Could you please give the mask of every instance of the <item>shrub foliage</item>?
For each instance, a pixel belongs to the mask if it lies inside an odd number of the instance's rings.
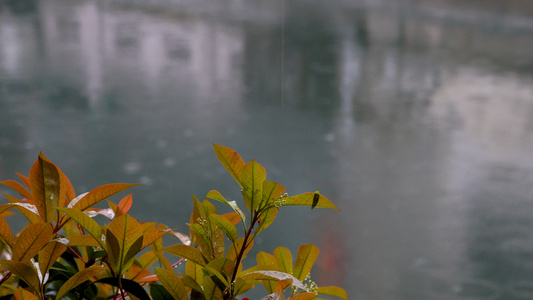
[[[8,202],[0,206],[0,299],[236,299],[257,285],[263,285],[267,294],[263,299],[286,299],[301,300],[317,298],[321,294],[347,299],[346,291],[336,286],[319,287],[309,278],[310,271],[319,253],[318,247],[311,244],[301,246],[295,258],[287,248],[277,247],[272,253],[260,252],[256,255],[257,265],[243,270],[243,260],[254,245],[254,238],[272,224],[280,208],[289,205],[330,208],[337,209],[327,198],[317,192],[288,196],[283,185],[266,179],[266,170],[254,160],[246,162],[232,149],[214,144],[214,150],[219,160],[242,189],[243,204],[226,200],[217,190],[209,191],[202,202],[193,196],[194,208],[188,224],[189,234],[184,234],[164,225],[153,222],[139,222],[128,214],[132,201],[132,195],[125,196],[117,204],[107,199],[135,185],[123,183],[105,184],[79,196],[62,170],[40,153],[27,176],[16,173],[22,183],[12,180],[0,181],[21,195],[17,197],[5,194]],[[5,218],[17,211],[28,220],[28,224],[14,236]],[[221,202],[227,206],[229,212],[220,214],[211,201]],[[111,220],[106,224],[100,224],[94,219],[99,214]],[[163,236],[170,236],[176,244],[164,246]],[[107,200],[108,208],[93,208],[103,200]],[[182,273],[175,270],[181,264]]]

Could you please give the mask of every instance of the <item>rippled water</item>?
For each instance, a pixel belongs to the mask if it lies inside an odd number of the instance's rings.
[[[211,147],[213,142],[234,148],[247,160],[254,158],[266,167],[270,179],[284,184],[290,194],[319,190],[339,206],[342,212],[283,208],[278,220],[257,243],[270,252],[278,244],[294,250],[302,243],[316,243],[322,251],[312,278],[322,285],[341,284],[353,299],[533,299],[533,73],[533,23],[527,5],[501,4],[497,7],[460,3],[445,7],[428,0],[412,5],[393,5],[389,3],[337,1],[326,4],[292,1],[281,3],[226,1],[222,3],[167,1],[137,2],[44,0],[0,2],[0,179],[15,178],[14,172],[27,172],[40,150],[60,166],[81,193],[107,182],[139,182],[144,184],[134,189],[133,216],[142,220],[156,220],[183,231],[191,209],[191,193],[201,197],[214,188],[233,199],[239,198],[239,189],[216,159]]]

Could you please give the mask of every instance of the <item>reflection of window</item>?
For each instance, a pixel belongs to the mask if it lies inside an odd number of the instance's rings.
[[[70,12],[59,16],[57,19],[56,23],[59,41],[65,43],[71,43],[75,44],[79,43],[80,39],[80,26],[79,21],[75,19],[73,14]]]
[[[169,59],[174,61],[185,62],[189,61],[191,57],[190,43],[187,39],[174,37],[166,36],[164,40],[166,54]]]
[[[115,31],[115,46],[121,51],[125,51],[130,53],[135,52],[139,49],[139,30],[136,24],[132,22],[123,22],[116,25]]]

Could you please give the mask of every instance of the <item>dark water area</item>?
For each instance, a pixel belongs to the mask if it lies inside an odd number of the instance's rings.
[[[517,299],[533,299],[533,85],[533,6],[525,1],[333,1],[326,4],[315,1],[268,2],[264,1],[77,1],[0,1],[0,180],[15,179],[15,172],[27,173],[40,151],[62,168],[80,194],[107,182],[137,182],[143,185],[132,189],[134,203],[130,214],[142,221],[157,221],[185,232],[192,205],[191,194],[201,197],[214,188],[231,200],[240,199],[240,190],[214,156],[212,142],[233,148],[247,160],[255,159],[267,169],[269,179],[282,183],[291,195],[318,190],[339,206],[341,212],[288,207],[281,209],[277,221],[255,244],[269,253],[279,244],[296,252],[300,244],[314,243],[322,250],[311,277],[320,285],[339,285],[346,289],[351,299]],[[16,227],[22,220],[10,218]]]

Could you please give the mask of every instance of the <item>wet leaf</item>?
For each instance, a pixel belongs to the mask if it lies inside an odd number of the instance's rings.
[[[127,189],[134,186],[138,185],[140,184],[113,183],[115,184],[109,184],[103,185],[93,189],[82,197],[78,199],[72,201],[68,206],[82,211],[98,203],[103,200]]]
[[[10,203],[11,204],[5,204],[0,206],[2,209],[6,209],[17,208],[22,215],[31,223],[42,223],[42,219],[40,217],[37,209],[35,205],[29,203],[23,202],[9,195],[5,194],[4,194]]]
[[[47,273],[52,266],[65,251],[66,251],[67,247],[66,245],[60,242],[54,241],[50,241],[38,254],[38,260],[39,268],[42,274]]]
[[[52,227],[48,224],[44,223],[28,224],[14,240],[13,251],[13,260],[23,262],[27,262],[32,258],[52,239],[53,233]]]
[[[0,264],[3,268],[7,270],[25,282],[33,291],[35,293],[40,296],[40,280],[36,270],[31,266],[29,264],[16,261],[12,260],[0,260]]]
[[[308,244],[306,245],[301,245],[299,248],[296,261],[294,266],[294,270],[293,272],[294,276],[300,280],[304,280],[307,276],[311,270],[319,254],[319,248],[312,244]]]
[[[257,271],[248,273],[239,277],[245,280],[273,280],[278,281],[288,279],[292,279],[293,281],[291,285],[306,291],[306,288],[300,280],[289,274],[283,272],[275,271]]]
[[[242,192],[244,201],[248,209],[252,212],[258,208],[261,204],[263,199],[262,188],[263,190],[263,184],[266,179],[266,170],[258,163],[254,159],[243,166],[241,174],[242,180]]]
[[[241,220],[245,221],[246,220],[246,216],[245,215],[239,207],[236,202],[237,201],[227,201],[218,191],[212,190],[206,196],[206,198],[218,201],[226,204],[229,206],[240,216]]]
[[[172,296],[175,300],[187,300],[187,292],[184,285],[183,280],[176,275],[171,271],[165,269],[157,268],[153,268],[158,277],[161,283],[165,288]]]
[[[225,218],[219,215],[214,214],[210,214],[212,215],[209,215],[210,220],[214,223],[227,235],[229,239],[233,242],[236,240],[238,236],[238,232],[235,226],[229,221]]]
[[[104,247],[99,243],[103,242],[95,239],[93,236],[89,235],[80,235],[76,236],[70,236],[67,238],[69,242],[68,245],[73,247],[76,246],[100,247]]]
[[[179,245],[174,245],[164,248],[163,250],[171,254],[190,260],[202,266],[206,266],[206,262],[201,252],[197,249],[191,246],[185,245],[181,245],[177,244]]]
[[[278,265],[281,267],[281,271],[285,272],[286,273],[293,274],[293,259],[292,254],[289,249],[288,249],[284,247],[278,246],[274,251],[273,253]]]
[[[274,221],[278,213],[279,209],[277,207],[273,207],[263,211],[259,217],[259,223],[258,227],[256,231],[256,235],[263,231],[271,225]]]
[[[88,216],[83,212],[77,209],[69,208],[60,208],[59,210],[67,215],[71,218],[76,222],[85,230],[105,249],[105,244],[103,240],[103,233],[101,228],[99,224],[94,220]]]
[[[319,287],[318,290],[318,294],[325,295],[327,295],[339,297],[345,300],[347,300],[348,299],[347,294],[345,290],[339,287],[333,286],[329,286],[325,287]]]
[[[245,163],[241,156],[233,150],[227,147],[221,146],[222,145],[213,144],[214,146],[215,153],[217,157],[222,164],[228,171],[241,187],[243,187],[241,177],[241,173]]]
[[[307,192],[309,193],[305,193],[289,197],[283,199],[284,206],[292,205],[307,206],[312,206],[313,204],[313,200],[315,196],[315,193]],[[332,208],[338,210],[339,210],[331,201],[324,196],[320,194],[320,200],[316,205],[316,207],[323,208]]]
[[[272,203],[279,199],[283,194],[286,190],[285,187],[280,184],[276,182],[270,181],[264,181],[263,186],[263,198],[265,202],[266,200],[266,204]]]
[[[48,223],[58,218],[57,207],[61,207],[61,204],[65,204],[66,190],[66,186],[64,181],[58,168],[41,153],[40,153],[37,160],[32,167],[30,173],[30,181],[32,196],[40,216],[44,222]]]

